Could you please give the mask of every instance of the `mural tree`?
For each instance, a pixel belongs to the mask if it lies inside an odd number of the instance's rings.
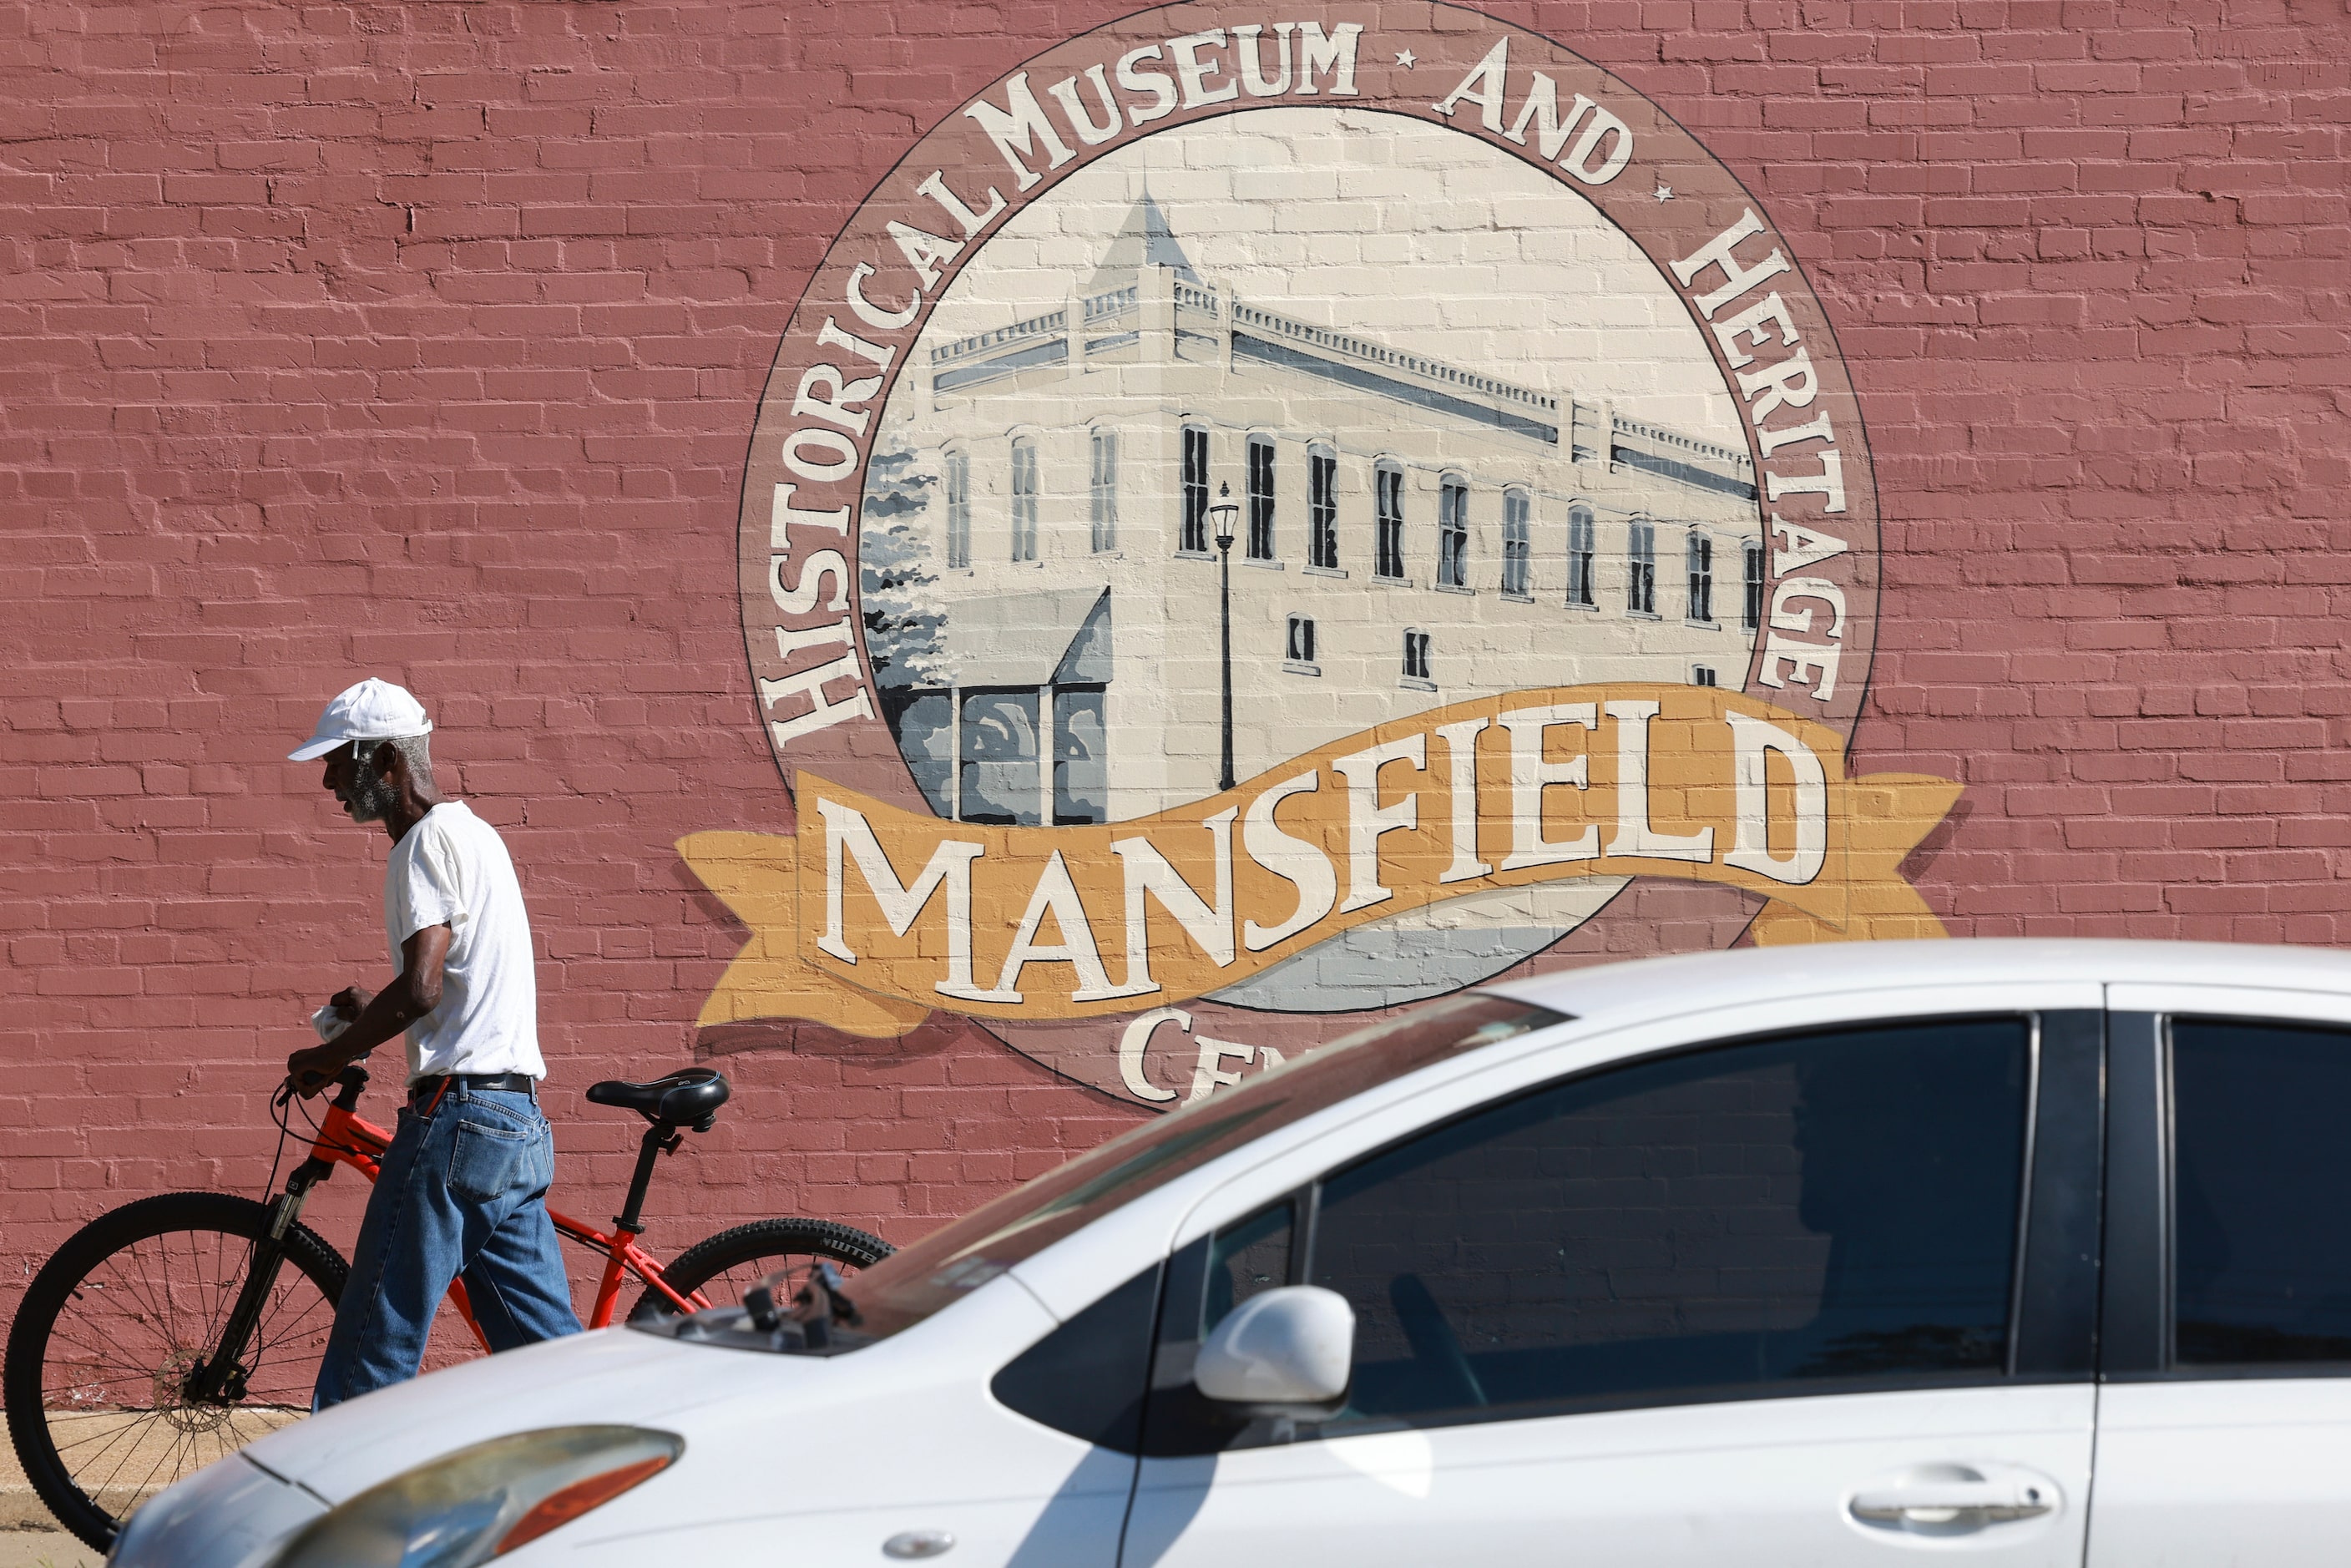
[[[859,538],[862,627],[875,681],[888,695],[951,685],[940,637],[946,617],[926,519],[939,476],[925,469],[904,425],[883,432],[869,464]]]
[[[868,468],[859,538],[862,625],[883,716],[910,768],[935,810],[946,810],[952,759],[946,755],[949,729],[945,692],[954,682],[941,635],[946,620],[927,518],[939,477],[924,464],[905,423],[893,423],[879,435]]]

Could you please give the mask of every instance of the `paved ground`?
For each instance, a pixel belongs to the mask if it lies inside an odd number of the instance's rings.
[[[0,1568],[99,1568],[103,1559],[67,1532],[52,1529],[12,1528],[0,1529]]]
[[[26,1482],[12,1445],[0,1441],[0,1568],[97,1568],[103,1559],[70,1535],[55,1527],[54,1521]]]

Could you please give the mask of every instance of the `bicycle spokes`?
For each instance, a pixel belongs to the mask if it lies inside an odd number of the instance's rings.
[[[109,1254],[71,1291],[52,1323],[43,1370],[43,1402],[57,1454],[70,1480],[104,1511],[119,1519],[154,1491],[307,1413],[313,1383],[333,1315],[332,1305],[300,1270],[282,1267],[249,1291],[253,1242],[239,1235],[183,1231],[140,1239]],[[250,1311],[239,1344],[224,1352],[221,1337],[248,1293]]]

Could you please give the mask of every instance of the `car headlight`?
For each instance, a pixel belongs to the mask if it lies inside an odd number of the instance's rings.
[[[300,1531],[272,1561],[273,1568],[465,1568],[502,1556],[618,1496],[669,1466],[684,1451],[684,1440],[671,1434],[626,1427],[582,1426],[515,1434],[459,1449],[380,1484],[340,1503]]]

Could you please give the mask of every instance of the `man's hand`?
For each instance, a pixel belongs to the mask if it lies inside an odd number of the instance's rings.
[[[298,1092],[308,1100],[329,1086],[352,1058],[339,1043],[329,1042],[294,1052],[287,1058],[287,1071]],[[347,1030],[357,1021],[373,998],[362,988],[351,985],[336,993],[326,1005]]]
[[[312,1098],[330,1085],[350,1061],[346,1053],[330,1042],[294,1052],[287,1058],[287,1072],[297,1092],[305,1099]]]
[[[350,987],[337,993],[329,1004],[349,1026],[331,1041],[290,1054],[287,1060],[288,1075],[298,1092],[306,1099],[318,1095],[343,1070],[431,1012],[440,1000],[444,962],[452,937],[451,926],[440,925],[419,929],[402,944],[403,969],[383,991],[371,997],[361,988]]]

